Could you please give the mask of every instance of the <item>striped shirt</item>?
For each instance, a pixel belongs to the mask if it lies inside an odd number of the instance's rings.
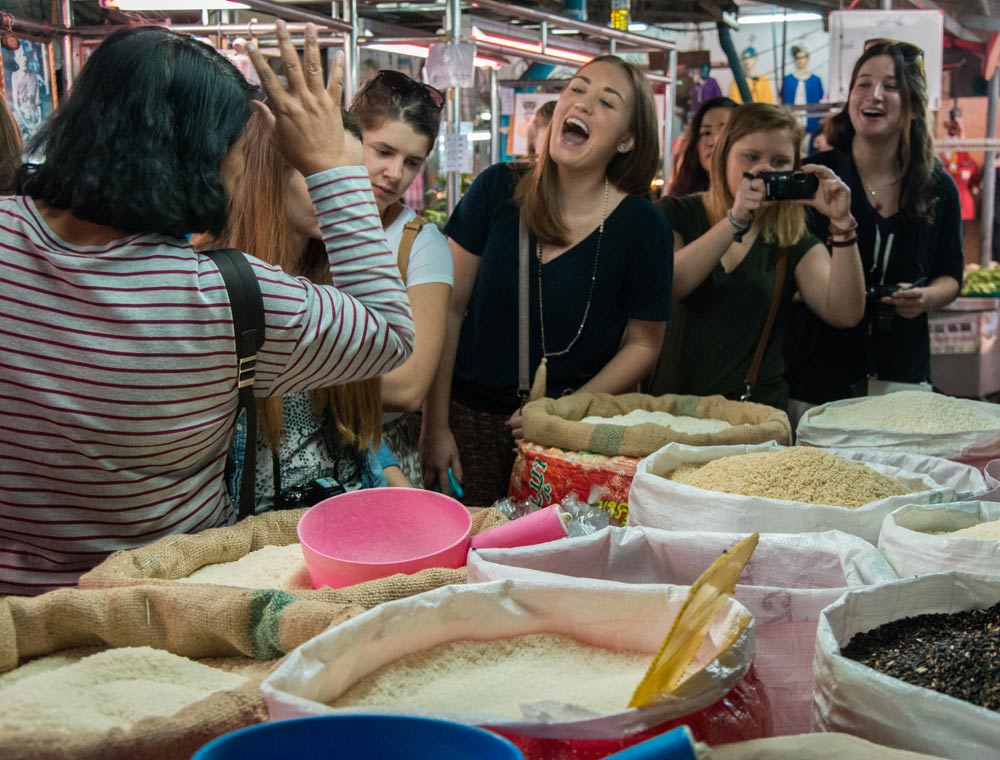
[[[0,197],[0,594],[34,594],[71,584],[112,551],[138,547],[170,533],[189,533],[232,523],[234,516],[222,479],[237,404],[235,334],[226,288],[217,267],[185,241],[160,235],[133,235],[102,246],[78,247],[57,238],[29,197]],[[255,392],[262,397],[377,376],[404,362],[413,347],[413,326],[408,302],[363,167],[343,167],[307,178],[329,259],[334,286],[319,286],[248,256],[260,283],[265,308],[266,340],[258,355]]]

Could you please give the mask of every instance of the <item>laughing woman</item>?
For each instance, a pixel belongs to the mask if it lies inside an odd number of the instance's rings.
[[[519,223],[522,218],[529,233],[529,363],[532,374],[545,358],[547,365],[547,395],[556,397],[580,390],[619,393],[632,389],[656,361],[662,341],[672,277],[672,236],[668,225],[648,197],[659,154],[652,92],[638,68],[612,56],[602,56],[582,67],[559,96],[544,151],[532,167],[501,163],[484,171],[469,188],[446,227],[455,264],[455,282],[450,304],[444,354],[425,406],[421,443],[425,484],[447,484],[449,466],[464,483],[467,503],[485,506],[505,495],[514,457],[514,437],[520,437],[518,382],[518,295]]]

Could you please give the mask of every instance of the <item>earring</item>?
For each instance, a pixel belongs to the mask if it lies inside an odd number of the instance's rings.
[[[631,149],[627,143],[620,143],[618,147],[618,152],[623,153],[628,153]]]

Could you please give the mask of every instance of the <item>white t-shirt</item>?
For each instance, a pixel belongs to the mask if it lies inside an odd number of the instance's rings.
[[[406,280],[406,287],[434,283],[445,283],[451,286],[454,280],[452,255],[446,238],[432,222],[422,227],[415,240],[411,249]],[[415,211],[404,206],[396,219],[385,231],[388,245],[397,255],[405,224],[416,217]]]
[[[454,281],[453,260],[447,240],[434,223],[427,223],[421,228],[414,241],[411,249],[406,278],[406,287],[435,283],[445,283],[452,287]],[[398,255],[401,240],[405,225],[417,216],[414,210],[404,206],[395,220],[385,231],[389,247]],[[383,415],[383,424],[388,424],[402,415],[398,412],[388,412]]]

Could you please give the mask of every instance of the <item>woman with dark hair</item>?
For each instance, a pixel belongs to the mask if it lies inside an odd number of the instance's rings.
[[[22,163],[23,145],[20,130],[5,98],[0,97],[0,195],[6,195],[12,191],[15,172]]]
[[[911,43],[871,40],[853,68],[847,106],[827,123],[825,132],[834,149],[809,157],[812,162],[833,168],[851,188],[853,216],[867,282],[868,299],[863,323],[851,330],[833,330],[822,324],[806,306],[793,309],[786,351],[787,377],[793,398],[810,405],[865,394],[869,378],[918,384],[930,380],[928,313],[942,308],[957,297],[964,269],[960,205],[956,185],[934,156],[927,111],[927,94],[922,51]],[[834,227],[825,215],[812,216],[809,224],[821,237]]]
[[[225,58],[203,43],[156,26],[117,31],[93,52],[62,107],[43,126],[30,148],[45,161],[19,170],[18,196],[0,199],[0,276],[6,284],[0,298],[0,330],[5,335],[0,371],[0,554],[0,594],[32,594],[76,583],[78,576],[115,550],[136,548],[162,536],[229,524],[236,518],[223,478],[238,400],[233,318],[224,282],[213,260],[195,251],[183,236],[190,232],[220,233],[228,223],[229,192],[242,176],[244,129],[251,112],[251,86]],[[374,376],[404,361],[412,344],[412,320],[392,254],[386,245],[364,167],[350,166],[339,109],[343,72],[342,56],[335,60],[329,90],[324,85],[316,28],[307,28],[304,63],[300,62],[283,23],[277,32],[289,88],[287,93],[256,50],[251,51],[274,116],[274,140],[290,164],[305,177],[321,228],[334,287],[315,285],[248,257],[262,290],[266,335],[256,357],[255,395],[267,396]]]
[[[669,308],[672,239],[668,225],[648,198],[659,151],[654,97],[640,69],[613,56],[601,56],[579,69],[559,96],[542,155],[530,164],[498,164],[479,174],[446,226],[455,262],[455,282],[442,361],[425,406],[421,446],[425,483],[447,489],[449,466],[464,485],[469,504],[486,505],[505,495],[514,459],[514,437],[520,437],[518,273],[520,221],[524,220],[529,293],[529,373],[546,364],[547,395],[556,397],[580,390],[621,393],[633,388],[658,355]]]
[[[673,296],[677,301],[677,317],[671,324],[664,351],[648,389],[653,394],[676,393],[702,396],[719,394],[731,399],[745,398],[783,409],[789,404],[781,349],[785,315],[797,289],[807,304],[829,324],[845,327],[858,323],[864,308],[863,274],[853,233],[841,231],[852,226],[849,188],[828,168],[809,165],[800,168],[818,179],[816,195],[800,201],[766,200],[763,172],[788,172],[799,168],[803,129],[796,116],[782,107],[761,102],[739,106],[732,113],[712,159],[711,185],[706,193],[662,200],[659,205],[674,229],[675,269]],[[829,243],[833,257],[821,240],[807,231],[803,204],[818,209],[834,220]],[[762,334],[767,339],[755,378],[751,367]]]
[[[726,97],[719,97],[706,101],[697,111],[689,129],[689,138],[677,171],[672,180],[667,195],[677,197],[706,191],[709,186],[709,175],[714,147],[731,112],[737,105],[734,101]]]

